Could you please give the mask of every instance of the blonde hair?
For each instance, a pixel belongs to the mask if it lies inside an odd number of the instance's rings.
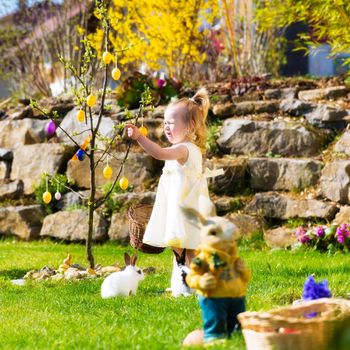
[[[194,132],[189,137],[194,143],[204,151],[207,136],[207,132],[206,121],[208,113],[209,107],[209,98],[207,90],[204,88],[200,88],[193,97],[187,98],[183,98],[170,104],[169,107],[183,107],[185,110],[183,117],[186,124],[194,128]]]

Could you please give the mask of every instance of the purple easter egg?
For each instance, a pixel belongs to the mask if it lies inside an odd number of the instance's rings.
[[[51,136],[55,133],[56,129],[56,125],[55,124],[51,119],[46,126],[46,133],[50,136]]]

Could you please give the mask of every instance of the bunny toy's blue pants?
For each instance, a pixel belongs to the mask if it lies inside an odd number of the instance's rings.
[[[245,297],[237,298],[206,298],[202,296],[198,296],[200,308],[201,308],[203,321],[204,342],[209,342],[218,339],[229,338],[234,330],[239,328],[239,323],[237,319],[238,314],[245,311]]]

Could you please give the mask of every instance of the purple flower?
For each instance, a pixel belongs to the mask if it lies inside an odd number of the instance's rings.
[[[340,244],[344,244],[347,237],[349,237],[349,225],[344,223],[345,224],[341,224],[336,230],[335,237],[336,235],[337,240]]]
[[[311,275],[309,276],[308,276],[304,284],[304,288],[302,296],[304,300],[313,300],[326,297],[329,298],[331,297],[331,293],[328,285],[328,281],[326,279],[321,282],[317,283],[312,275]]]
[[[311,239],[305,227],[301,226],[296,229],[296,236],[300,243],[305,244],[312,240]]]
[[[316,234],[318,238],[321,238],[325,236],[325,228],[322,226],[320,226],[316,228]]]
[[[166,80],[161,78],[157,80],[157,84],[158,88],[161,88],[165,86],[166,84]]]

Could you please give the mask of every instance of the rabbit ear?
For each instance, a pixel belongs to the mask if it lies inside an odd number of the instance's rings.
[[[124,259],[125,265],[131,265],[131,259],[128,253],[125,252],[124,255]]]
[[[136,254],[132,256],[131,259],[131,265],[134,266],[136,265],[137,257],[138,259],[137,254]]]
[[[181,257],[174,249],[173,252],[175,256],[176,262],[179,264],[181,260]]]
[[[178,251],[173,250],[174,256],[175,254],[176,261],[178,265],[185,265],[186,257],[186,249],[183,249],[181,255],[176,252]]]

